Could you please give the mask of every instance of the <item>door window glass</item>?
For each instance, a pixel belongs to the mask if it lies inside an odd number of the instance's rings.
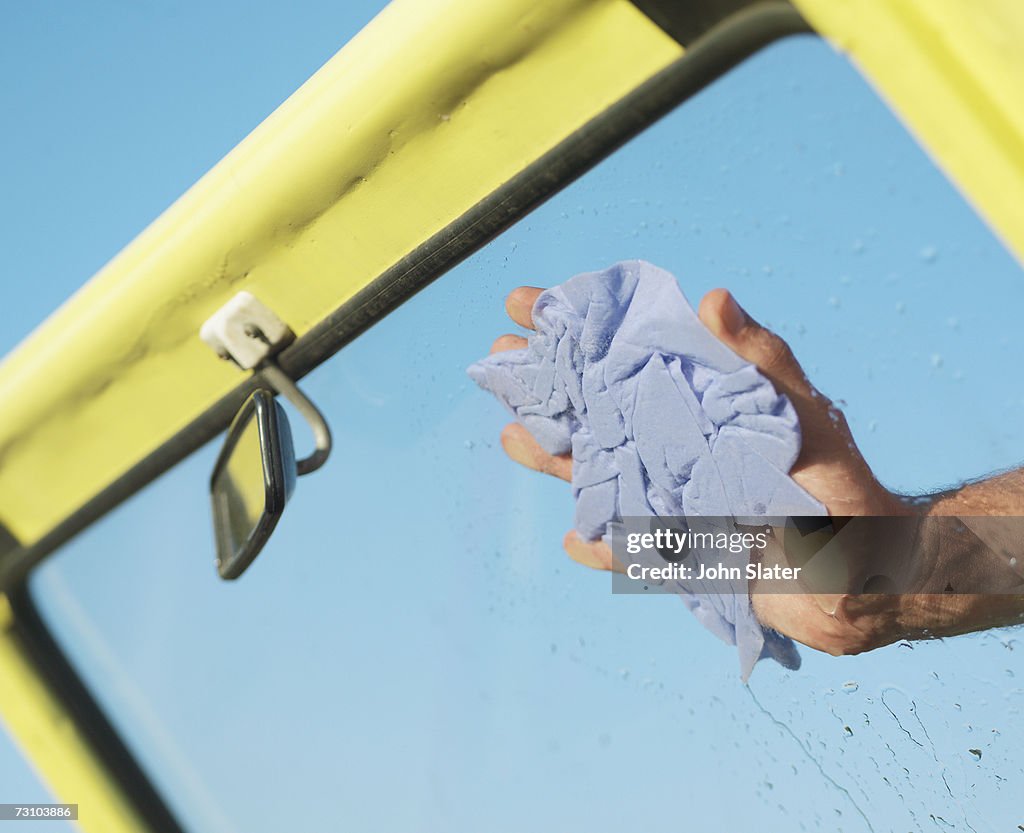
[[[842,405],[867,458],[887,486],[920,493],[1018,463],[1024,455],[1024,395],[1008,379],[1022,353],[1018,318],[1024,295],[1020,269],[849,64],[815,38],[793,38],[762,52],[701,93],[355,341],[303,382],[332,423],[336,452],[323,471],[302,480],[269,546],[236,584],[216,579],[206,483],[217,448],[205,448],[72,542],[37,571],[32,587],[49,623],[146,768],[190,828],[212,831],[348,828],[518,831],[538,827],[597,831],[707,829],[877,830],[1010,829],[1021,822],[1018,784],[1024,776],[1020,636],[1013,630],[893,647],[841,660],[804,650],[799,672],[763,664],[743,686],[735,656],[670,598],[611,594],[610,579],[571,564],[559,548],[573,515],[568,487],[509,463],[496,440],[505,415],[463,372],[509,325],[502,309],[505,293],[519,284],[546,285],[629,258],[644,258],[675,272],[692,304],[714,286],[729,286],[748,310],[788,339],[813,380]]]

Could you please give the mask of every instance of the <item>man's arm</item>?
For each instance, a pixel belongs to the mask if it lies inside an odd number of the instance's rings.
[[[794,479],[827,507],[832,516],[921,515],[925,532],[916,549],[905,556],[921,559],[920,572],[970,573],[992,549],[1014,553],[1024,564],[1024,538],[1018,534],[1021,522],[1010,518],[1001,527],[990,520],[975,525],[980,535],[951,532],[958,524],[928,522],[927,516],[1024,516],[1024,470],[1017,470],[923,499],[895,495],[880,484],[857,448],[844,416],[810,383],[786,342],[751,319],[726,290],[715,290],[703,299],[699,313],[704,324],[735,352],[757,366],[796,406],[803,434],[803,450],[791,473]],[[1024,614],[1024,596],[1003,594],[963,594],[951,592],[898,595],[852,595],[825,597],[759,594],[753,598],[754,610],[763,623],[810,646],[834,654],[857,653],[904,639],[946,636],[1020,623]]]
[[[1004,553],[1024,564],[1024,536],[1017,533],[1024,522],[1008,518],[1002,526],[993,516],[1024,516],[1024,468],[924,498],[908,498],[891,492],[879,483],[856,446],[844,415],[810,383],[786,342],[753,320],[723,288],[709,292],[700,305],[699,317],[709,330],[741,357],[754,364],[795,405],[800,421],[803,440],[801,453],[790,474],[795,481],[826,506],[832,516],[903,516],[912,521],[930,516],[958,516],[973,534],[928,534],[909,556],[921,560],[921,569],[972,570],[990,549]],[[811,647],[836,655],[858,653],[903,639],[946,636],[1024,622],[1024,595],[1001,594],[928,593],[897,595],[848,595],[754,594],[753,607],[761,622]],[[571,481],[571,458],[546,454],[521,425],[511,423],[502,434],[503,447],[512,458],[530,468]],[[588,567],[613,570],[612,552],[601,541],[586,542],[570,531],[563,542],[570,557]],[[512,292],[505,305],[512,320],[532,329],[531,310],[542,289],[522,287]],[[522,337],[508,334],[495,341],[492,351],[525,347]],[[929,524],[932,531],[953,528],[948,524]]]
[[[983,480],[968,483],[959,487],[931,496],[928,511],[936,515],[979,516],[1024,516],[1024,467],[996,475]]]

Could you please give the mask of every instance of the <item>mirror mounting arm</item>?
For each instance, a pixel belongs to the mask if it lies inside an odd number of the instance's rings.
[[[312,454],[296,462],[296,469],[299,476],[315,471],[325,463],[332,449],[332,438],[328,424],[316,405],[301,391],[295,383],[280,367],[272,358],[266,360],[258,371],[267,384],[290,402],[307,422],[312,431],[316,448]]]
[[[274,356],[294,339],[294,333],[274,312],[249,292],[243,291],[238,293],[207,320],[200,329],[200,336],[222,359],[231,360],[243,370],[254,370],[271,388],[290,402],[310,425],[316,447],[312,455],[296,462],[297,474],[303,475],[319,469],[328,458],[332,447],[331,432],[322,414],[275,361]]]

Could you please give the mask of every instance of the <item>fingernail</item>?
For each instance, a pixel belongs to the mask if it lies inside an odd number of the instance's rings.
[[[740,307],[731,294],[729,294],[723,307],[722,314],[722,322],[726,331],[732,335],[736,335],[746,326],[750,319],[746,312]]]

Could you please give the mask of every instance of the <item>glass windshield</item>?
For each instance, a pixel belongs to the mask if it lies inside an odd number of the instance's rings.
[[[840,660],[805,649],[800,671],[759,664],[747,686],[739,682],[736,656],[669,597],[612,595],[609,577],[571,564],[560,548],[574,508],[567,485],[516,467],[500,452],[501,408],[467,379],[464,368],[509,329],[503,297],[520,283],[547,286],[630,257],[647,259],[675,273],[692,304],[716,285],[730,287],[748,310],[788,339],[816,383],[841,404],[868,461],[887,486],[916,494],[1019,463],[1024,447],[1024,398],[1005,375],[1020,354],[1021,270],[847,62],[815,38],[794,38],[765,50],[704,91],[356,340],[302,383],[331,421],[336,450],[324,470],[302,479],[272,540],[238,583],[220,582],[214,568],[207,481],[218,447],[205,448],[89,530],[38,569],[31,587],[48,623],[186,827],[202,831],[361,830],[845,830],[1011,829],[1021,822],[1019,785],[1024,769],[1018,633],[1007,631],[895,646]],[[299,456],[310,441],[293,415]]]

